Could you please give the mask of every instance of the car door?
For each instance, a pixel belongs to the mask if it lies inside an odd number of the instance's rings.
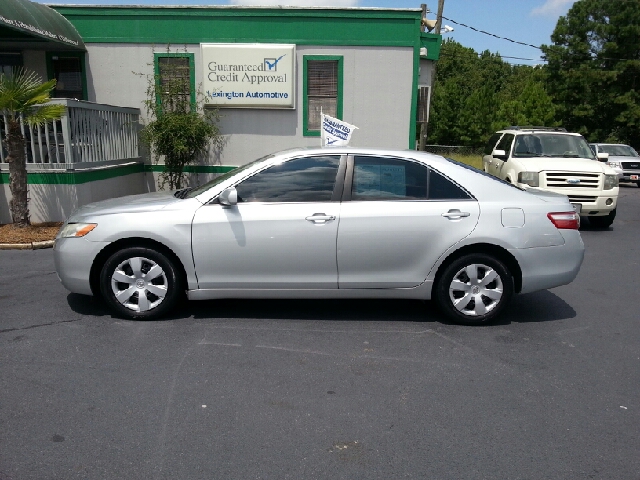
[[[491,174],[501,179],[505,179],[507,172],[507,163],[511,156],[511,149],[513,142],[514,138],[513,134],[505,133],[498,143],[495,148],[495,150],[504,150],[507,156],[507,160],[493,158],[493,160],[488,171]],[[518,179],[511,179],[515,181]]]
[[[494,162],[501,161],[493,158],[492,153],[498,141],[501,137],[503,133],[496,133],[491,136],[489,140],[485,146],[483,153],[483,167],[485,172],[489,173],[491,167]]]
[[[265,169],[237,184],[238,205],[226,206],[215,203],[205,205],[196,212],[193,221],[193,256],[200,289],[227,288],[268,289],[337,289],[336,237],[340,214],[340,197],[346,159],[341,160],[339,155],[318,155],[295,158]]]
[[[338,274],[339,288],[404,288],[417,286],[423,282],[434,265],[444,252],[472,232],[479,218],[478,202],[467,192],[445,176],[419,162],[391,157],[357,155],[349,158],[338,236]]]

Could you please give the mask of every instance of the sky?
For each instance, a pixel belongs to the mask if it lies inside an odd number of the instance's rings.
[[[443,16],[450,20],[443,19],[443,26],[448,25],[454,29],[450,32],[443,33],[443,38],[451,38],[465,46],[480,52],[486,50],[500,54],[509,63],[531,65],[543,63],[539,49],[523,45],[475,31],[470,27],[518,42],[536,46],[551,43],[550,37],[560,16],[565,15],[575,0],[445,0]],[[189,0],[36,0],[44,4],[109,5],[257,5],[265,6],[282,5],[321,7],[326,6],[349,7],[420,8],[424,2],[432,12],[426,16],[435,20],[438,0]]]

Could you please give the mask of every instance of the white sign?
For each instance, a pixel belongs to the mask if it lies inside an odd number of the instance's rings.
[[[204,77],[203,88],[206,99],[204,103],[221,107],[270,108],[295,108],[295,72],[296,56],[295,45],[273,44],[201,44]]]
[[[322,114],[321,119],[321,131],[322,147],[329,146],[344,146],[348,145],[353,131],[358,128],[348,123],[330,116]]]

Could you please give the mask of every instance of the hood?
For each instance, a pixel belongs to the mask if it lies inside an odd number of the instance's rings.
[[[119,213],[146,212],[160,210],[171,204],[183,201],[173,196],[173,192],[155,192],[146,194],[132,195],[105,200],[85,205],[76,210],[69,218],[68,222],[74,222],[89,216],[98,216]]]
[[[593,159],[577,158],[551,157],[537,157],[533,158],[518,158],[518,162],[522,164],[527,171],[554,171],[577,172],[600,173],[615,173],[613,172],[608,172],[609,167],[602,163]]]

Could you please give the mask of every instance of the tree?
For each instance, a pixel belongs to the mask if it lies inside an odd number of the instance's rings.
[[[482,146],[495,131],[510,125],[535,125],[556,126],[554,103],[545,88],[546,73],[542,68],[512,65],[502,60],[501,56],[487,51],[478,54],[474,50],[449,39],[443,43],[437,73],[437,80],[432,99],[430,142],[442,145],[460,145],[474,147]]]
[[[152,76],[148,76],[147,98],[144,102],[150,122],[141,130],[142,141],[148,145],[157,162],[164,158],[164,171],[159,175],[158,186],[163,189],[167,184],[170,190],[183,188],[185,177],[184,168],[193,162],[211,146],[218,147],[223,143],[217,126],[218,114],[217,109],[203,108],[204,100],[200,91],[191,93],[190,76],[185,71],[185,66],[170,60],[182,57],[167,57],[169,61],[164,64],[159,72]],[[169,46],[166,53],[171,53]]]
[[[0,112],[4,114],[7,122],[7,134],[5,142],[8,154],[7,159],[10,175],[10,189],[12,196],[10,203],[10,210],[13,222],[16,226],[25,227],[30,224],[30,219],[28,205],[25,139],[21,131],[20,119],[28,125],[39,126],[47,122],[58,119],[65,113],[65,106],[56,104],[46,104],[51,99],[50,94],[56,84],[56,79],[45,82],[34,72],[28,71],[22,68],[12,70],[12,74],[0,74]]]
[[[549,89],[557,101],[563,126],[571,130],[581,132],[593,141],[617,140],[640,147],[640,0],[614,1],[610,0],[582,0],[575,3],[566,16],[560,18],[551,37],[553,45],[542,47],[548,63]]]

